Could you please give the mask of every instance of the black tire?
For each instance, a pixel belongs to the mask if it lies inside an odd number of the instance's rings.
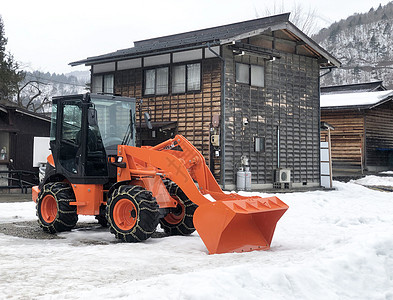
[[[108,227],[108,222],[106,216],[106,205],[101,205],[100,207],[100,211],[99,215],[96,215],[95,218],[102,227]]]
[[[63,182],[51,182],[44,185],[37,198],[36,213],[40,227],[45,231],[51,233],[69,231],[74,228],[78,220],[77,207],[68,203],[75,202],[75,195],[70,185]]]
[[[108,228],[108,222],[105,215],[98,215],[96,216],[95,217],[95,218],[101,226],[106,228],[107,226]]]
[[[198,206],[190,200],[178,186],[178,185],[170,180],[163,180],[164,183],[169,193],[172,197],[180,202],[177,208],[172,212],[168,214],[163,218],[160,221],[161,228],[169,235],[189,235],[195,231],[195,228],[193,222],[193,216],[195,211]]]
[[[151,192],[139,186],[121,186],[115,190],[107,202],[106,215],[109,225],[111,233],[115,234],[116,238],[126,242],[140,242],[150,238],[153,233],[154,233],[159,222],[159,207]]]

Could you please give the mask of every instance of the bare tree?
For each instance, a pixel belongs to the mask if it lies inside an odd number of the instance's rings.
[[[49,84],[36,80],[29,80],[23,83],[18,89],[16,100],[17,106],[25,108],[34,112],[44,112],[46,108],[50,106],[50,100],[47,96],[43,94],[42,86],[46,86]],[[25,97],[27,93],[28,97]]]
[[[265,15],[267,16],[287,12],[291,13],[290,17],[290,21],[294,24],[301,30],[308,35],[314,34],[317,31],[318,27],[317,21],[318,17],[317,12],[315,8],[311,8],[311,6],[307,9],[301,3],[293,2],[292,8],[285,7],[283,0],[279,4],[275,1],[274,1],[272,9],[269,9],[267,6],[265,9]]]

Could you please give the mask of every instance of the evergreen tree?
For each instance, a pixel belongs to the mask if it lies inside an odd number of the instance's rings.
[[[24,77],[24,73],[19,70],[19,65],[14,60],[13,56],[6,52],[5,48],[7,43],[7,39],[5,36],[3,20],[0,15],[0,102],[8,101],[12,101],[12,98],[16,93],[18,89],[18,84]]]
[[[378,48],[377,40],[376,39],[376,38],[374,33],[370,40],[369,44],[372,49],[375,50]]]
[[[390,35],[391,30],[391,26],[390,23],[387,23],[384,30],[383,34],[386,35]]]

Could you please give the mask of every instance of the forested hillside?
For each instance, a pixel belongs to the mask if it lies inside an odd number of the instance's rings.
[[[76,73],[75,75],[53,74],[35,71],[33,72],[27,72],[25,78],[19,86],[19,89],[15,99],[15,103],[19,103],[30,110],[40,112],[49,110],[49,106],[52,96],[75,94],[87,92],[86,88],[86,84],[89,80],[89,72],[81,73]]]
[[[375,8],[371,8],[368,13],[352,15],[345,20],[332,24],[329,28],[322,29],[319,33],[313,36],[314,40],[331,53],[342,62],[342,67],[323,77],[321,81],[322,86],[330,85],[368,82],[378,80],[383,80],[386,87],[393,88],[393,41],[392,37],[393,21],[393,1],[386,5]]]

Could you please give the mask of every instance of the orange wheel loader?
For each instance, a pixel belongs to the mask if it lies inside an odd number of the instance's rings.
[[[136,131],[135,127],[136,100],[132,98],[87,93],[89,94],[57,97],[53,97],[50,145],[52,155],[48,157],[44,179],[39,186],[33,187],[32,196],[36,204],[38,221],[43,230],[50,233],[69,231],[76,225],[79,215],[94,215],[101,225],[108,226],[111,232],[119,239],[126,242],[140,242],[150,238],[159,224],[168,235],[189,235],[196,229],[210,253],[238,252],[269,249],[276,224],[288,207],[276,197],[263,198],[254,196],[246,197],[233,193],[224,193],[209,170],[202,155],[188,140],[179,135],[153,147],[135,147]]]

